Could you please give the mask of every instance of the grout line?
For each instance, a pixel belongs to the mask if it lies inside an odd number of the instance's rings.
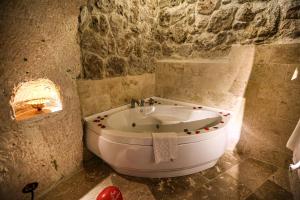
[[[260,161],[261,162],[265,164],[270,165],[276,168],[276,172],[279,168],[285,169],[285,168],[277,166],[271,163],[270,163],[267,161],[262,160],[255,157],[250,156],[249,158]]]

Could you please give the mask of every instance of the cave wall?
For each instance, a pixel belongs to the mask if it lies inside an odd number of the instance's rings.
[[[148,0],[141,1],[137,0],[129,1],[103,0],[89,0],[86,5],[81,8],[79,32],[82,61],[83,66],[81,76],[77,82],[83,115],[85,116],[129,103],[131,98],[139,99],[154,96],[154,84],[155,58],[159,56],[160,52],[160,45],[154,42],[151,35],[152,24],[154,23],[157,11],[156,6],[156,1]]]
[[[285,41],[299,37],[300,33],[299,14],[300,2],[297,0],[158,0],[158,14],[156,23],[154,27],[153,35],[156,41],[160,43],[163,57],[183,58],[212,57],[219,57],[228,56],[231,44],[255,44],[270,43],[281,40]]]
[[[30,199],[30,194],[22,194],[22,188],[28,183],[36,180],[39,184],[35,195],[39,196],[60,180],[69,176],[80,168],[82,159],[82,130],[79,100],[75,80],[80,74],[81,69],[80,50],[77,40],[78,18],[79,8],[86,1],[65,1],[53,0],[49,1],[25,0],[21,1],[13,0],[1,0],[0,6],[0,122],[0,198],[4,200],[9,199]],[[25,121],[15,121],[12,117],[10,103],[14,88],[21,82],[38,79],[46,78],[52,81],[60,90],[62,99],[63,110],[55,113],[45,115]]]
[[[142,80],[147,80],[148,75],[154,75],[155,68],[161,66],[161,60],[168,59],[189,59],[226,57],[230,56],[231,46],[235,44],[258,44],[271,43],[279,41],[291,41],[299,36],[299,1],[279,0],[260,1],[238,0],[141,0],[128,1],[101,0],[89,0],[86,5],[82,7],[80,15],[80,24],[79,31],[83,69],[78,82],[79,88],[79,96],[84,96],[81,100],[83,113],[91,114],[128,103],[130,99],[126,88],[119,90],[118,95],[113,96],[109,93],[105,101],[105,106],[101,108],[101,102],[97,101],[98,96],[89,91],[94,80],[109,80],[97,82],[98,88],[105,87],[102,83],[112,80],[128,79],[129,76],[140,76],[138,83],[140,85]],[[137,92],[131,97],[140,98],[149,97]],[[150,82],[144,81],[148,88],[154,85]],[[110,99],[124,99],[115,103]],[[211,94],[227,101],[223,96]],[[160,86],[160,83],[156,83],[156,92]],[[161,94],[161,89],[156,95],[169,96]],[[208,94],[201,97],[209,99]],[[91,104],[85,99],[90,99]],[[147,93],[151,96],[155,93]],[[94,112],[87,111],[94,109]],[[228,70],[224,68],[224,73]]]

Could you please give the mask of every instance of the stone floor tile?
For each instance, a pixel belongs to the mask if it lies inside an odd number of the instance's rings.
[[[238,154],[234,152],[228,151],[218,160],[218,161],[216,165],[213,167],[208,169],[201,172],[203,176],[209,179],[213,179],[214,178],[220,174],[224,172],[228,169],[239,163],[242,159],[242,157]]]
[[[204,186],[194,193],[191,199],[196,200],[206,199],[211,200],[235,200],[244,199],[251,194],[251,191],[242,183],[241,183],[235,179],[225,173],[212,180],[212,181],[204,185]]]
[[[147,184],[144,183],[148,182],[148,179],[137,178],[133,178],[126,176],[121,175],[114,173],[111,176],[111,184],[118,187],[122,193],[124,199],[146,200],[155,200],[155,199],[152,193]]]
[[[264,183],[277,169],[277,168],[273,166],[252,158],[249,158],[225,172],[237,180],[243,183],[250,189],[254,191]]]
[[[270,177],[269,178],[269,179],[289,192],[291,192],[290,183],[289,173],[290,175],[289,169],[286,169],[280,168]]]
[[[279,197],[290,194],[288,191],[284,190],[286,182],[285,172],[280,170],[276,171],[276,167],[251,158],[244,159],[236,155],[227,153],[220,159],[220,165],[224,171],[229,168],[225,173],[219,172],[215,178],[209,179],[202,175],[204,173],[201,172],[186,176],[170,178],[143,178],[121,175],[115,172],[99,158],[95,158],[92,162],[85,164],[83,169],[68,179],[63,181],[46,194],[39,199],[46,200],[69,200],[73,199],[90,200],[94,200],[99,192],[104,188],[110,185],[114,185],[120,188],[123,195],[124,199],[135,200],[200,200],[202,199],[217,200],[254,199],[262,199],[270,196],[265,196],[266,186],[260,187],[269,177],[270,184],[274,195],[278,193]],[[254,190],[255,194],[250,195]],[[275,184],[275,182],[283,186]],[[252,188],[260,188],[256,190]],[[270,176],[274,173],[274,176]]]
[[[201,187],[206,183],[209,181],[200,174],[201,173],[196,173],[196,174],[185,176],[170,178],[155,178],[151,179],[143,178],[139,178],[126,176],[126,178],[132,182],[139,182],[144,184],[148,186],[152,193],[156,200],[157,199],[162,200],[164,199],[169,200],[167,199],[177,200],[190,199],[195,191]]]
[[[87,193],[106,178],[109,176],[112,171],[111,168],[102,161],[100,159],[96,158],[86,164],[84,164],[83,169],[68,179],[63,181],[54,187],[53,189],[39,199],[48,200],[68,200],[79,199]]]
[[[269,180],[267,180],[262,186],[255,191],[256,192],[252,194],[245,200],[293,200],[293,195],[275,183]]]

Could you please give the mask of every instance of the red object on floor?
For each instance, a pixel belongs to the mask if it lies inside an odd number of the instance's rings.
[[[99,193],[99,194],[96,199],[97,200],[123,200],[123,198],[121,192],[118,187],[113,186],[109,186],[105,188]]]

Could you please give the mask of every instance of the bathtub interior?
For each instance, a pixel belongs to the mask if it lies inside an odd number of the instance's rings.
[[[145,107],[137,107],[131,110],[129,105],[127,105],[116,108],[100,113],[85,118],[87,133],[91,133],[111,139],[118,142],[131,144],[152,145],[152,138],[151,134],[154,132],[161,132],[162,134],[166,132],[176,132],[180,142],[178,143],[183,143],[204,140],[214,136],[220,133],[220,131],[226,132],[229,123],[233,117],[233,113],[227,110],[218,109],[199,105],[172,100],[156,97],[152,97],[155,101],[154,106],[149,106],[148,99],[146,99]]]
[[[186,106],[164,105],[154,105],[152,106],[148,106],[129,109],[114,113],[108,117],[107,122],[108,127],[117,130],[129,132],[181,132],[185,130],[189,130],[193,131],[207,127],[212,127],[220,123],[222,119],[222,116],[216,112],[203,109],[190,107]]]

